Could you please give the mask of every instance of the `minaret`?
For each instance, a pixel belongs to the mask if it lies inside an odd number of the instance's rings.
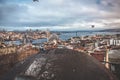
[[[27,42],[27,35],[25,33],[23,36],[23,44],[26,44]]]
[[[47,41],[48,43],[49,39],[50,33],[48,29],[47,29],[46,33]]]
[[[108,50],[106,45],[106,50],[105,61],[106,63],[105,64],[106,68],[110,69],[109,68],[109,62],[108,64],[109,60],[109,54],[108,56],[109,48]]]

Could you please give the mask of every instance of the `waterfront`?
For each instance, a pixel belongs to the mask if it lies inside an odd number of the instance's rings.
[[[120,34],[120,32],[108,32],[94,31],[71,31],[73,32],[69,31],[64,31],[60,32],[62,31],[58,31],[56,32],[52,32],[58,34],[56,33],[61,33],[58,35],[61,40],[67,40],[71,38],[72,37],[79,37],[88,36],[101,35],[101,34],[104,35],[109,35]],[[35,41],[33,38],[32,43],[34,44],[47,42],[47,38],[43,38],[39,39],[35,39]],[[17,41],[5,41],[6,44],[12,43],[18,45],[22,44],[23,43],[19,40],[15,40]]]
[[[107,35],[120,34],[120,32],[108,32],[94,31],[76,31],[70,32],[72,31],[68,31],[66,32],[61,32],[61,34],[59,36],[61,40],[66,40],[71,38],[72,37],[77,37],[88,36],[99,35],[103,34],[101,35]]]

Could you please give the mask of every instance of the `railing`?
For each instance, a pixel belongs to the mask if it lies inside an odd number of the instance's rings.
[[[120,73],[120,62],[109,62],[101,61],[102,63],[110,65],[109,66],[109,70],[118,77],[119,80],[120,80],[120,75],[119,77]]]

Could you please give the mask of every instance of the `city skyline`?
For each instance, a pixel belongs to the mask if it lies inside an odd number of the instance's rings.
[[[18,30],[35,29],[39,29],[43,30],[47,29],[52,30],[90,30],[94,29],[95,30],[104,29],[119,28],[120,22],[120,14],[119,16],[120,9],[119,11],[120,4],[119,6],[120,2],[119,0],[41,0],[38,2],[34,2],[31,0],[0,0],[0,27],[9,30]],[[95,25],[95,28],[91,28],[91,25]]]

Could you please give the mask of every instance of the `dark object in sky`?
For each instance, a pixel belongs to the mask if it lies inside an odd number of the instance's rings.
[[[94,26],[96,25],[91,25],[92,28],[96,27]]]
[[[33,0],[34,3],[36,1],[39,2],[39,0]]]
[[[17,64],[16,65],[10,72],[5,75],[3,80],[21,80],[19,79],[26,80],[36,80],[36,79],[41,80],[117,80],[115,76],[107,69],[106,70],[105,66],[92,57],[87,55],[87,54],[71,50],[67,49],[55,49],[53,50],[47,51],[44,53],[37,54],[30,57],[24,61]],[[35,78],[33,79],[29,79],[31,75],[32,77],[30,78]],[[25,77],[27,76],[25,75],[29,76],[29,77]]]

